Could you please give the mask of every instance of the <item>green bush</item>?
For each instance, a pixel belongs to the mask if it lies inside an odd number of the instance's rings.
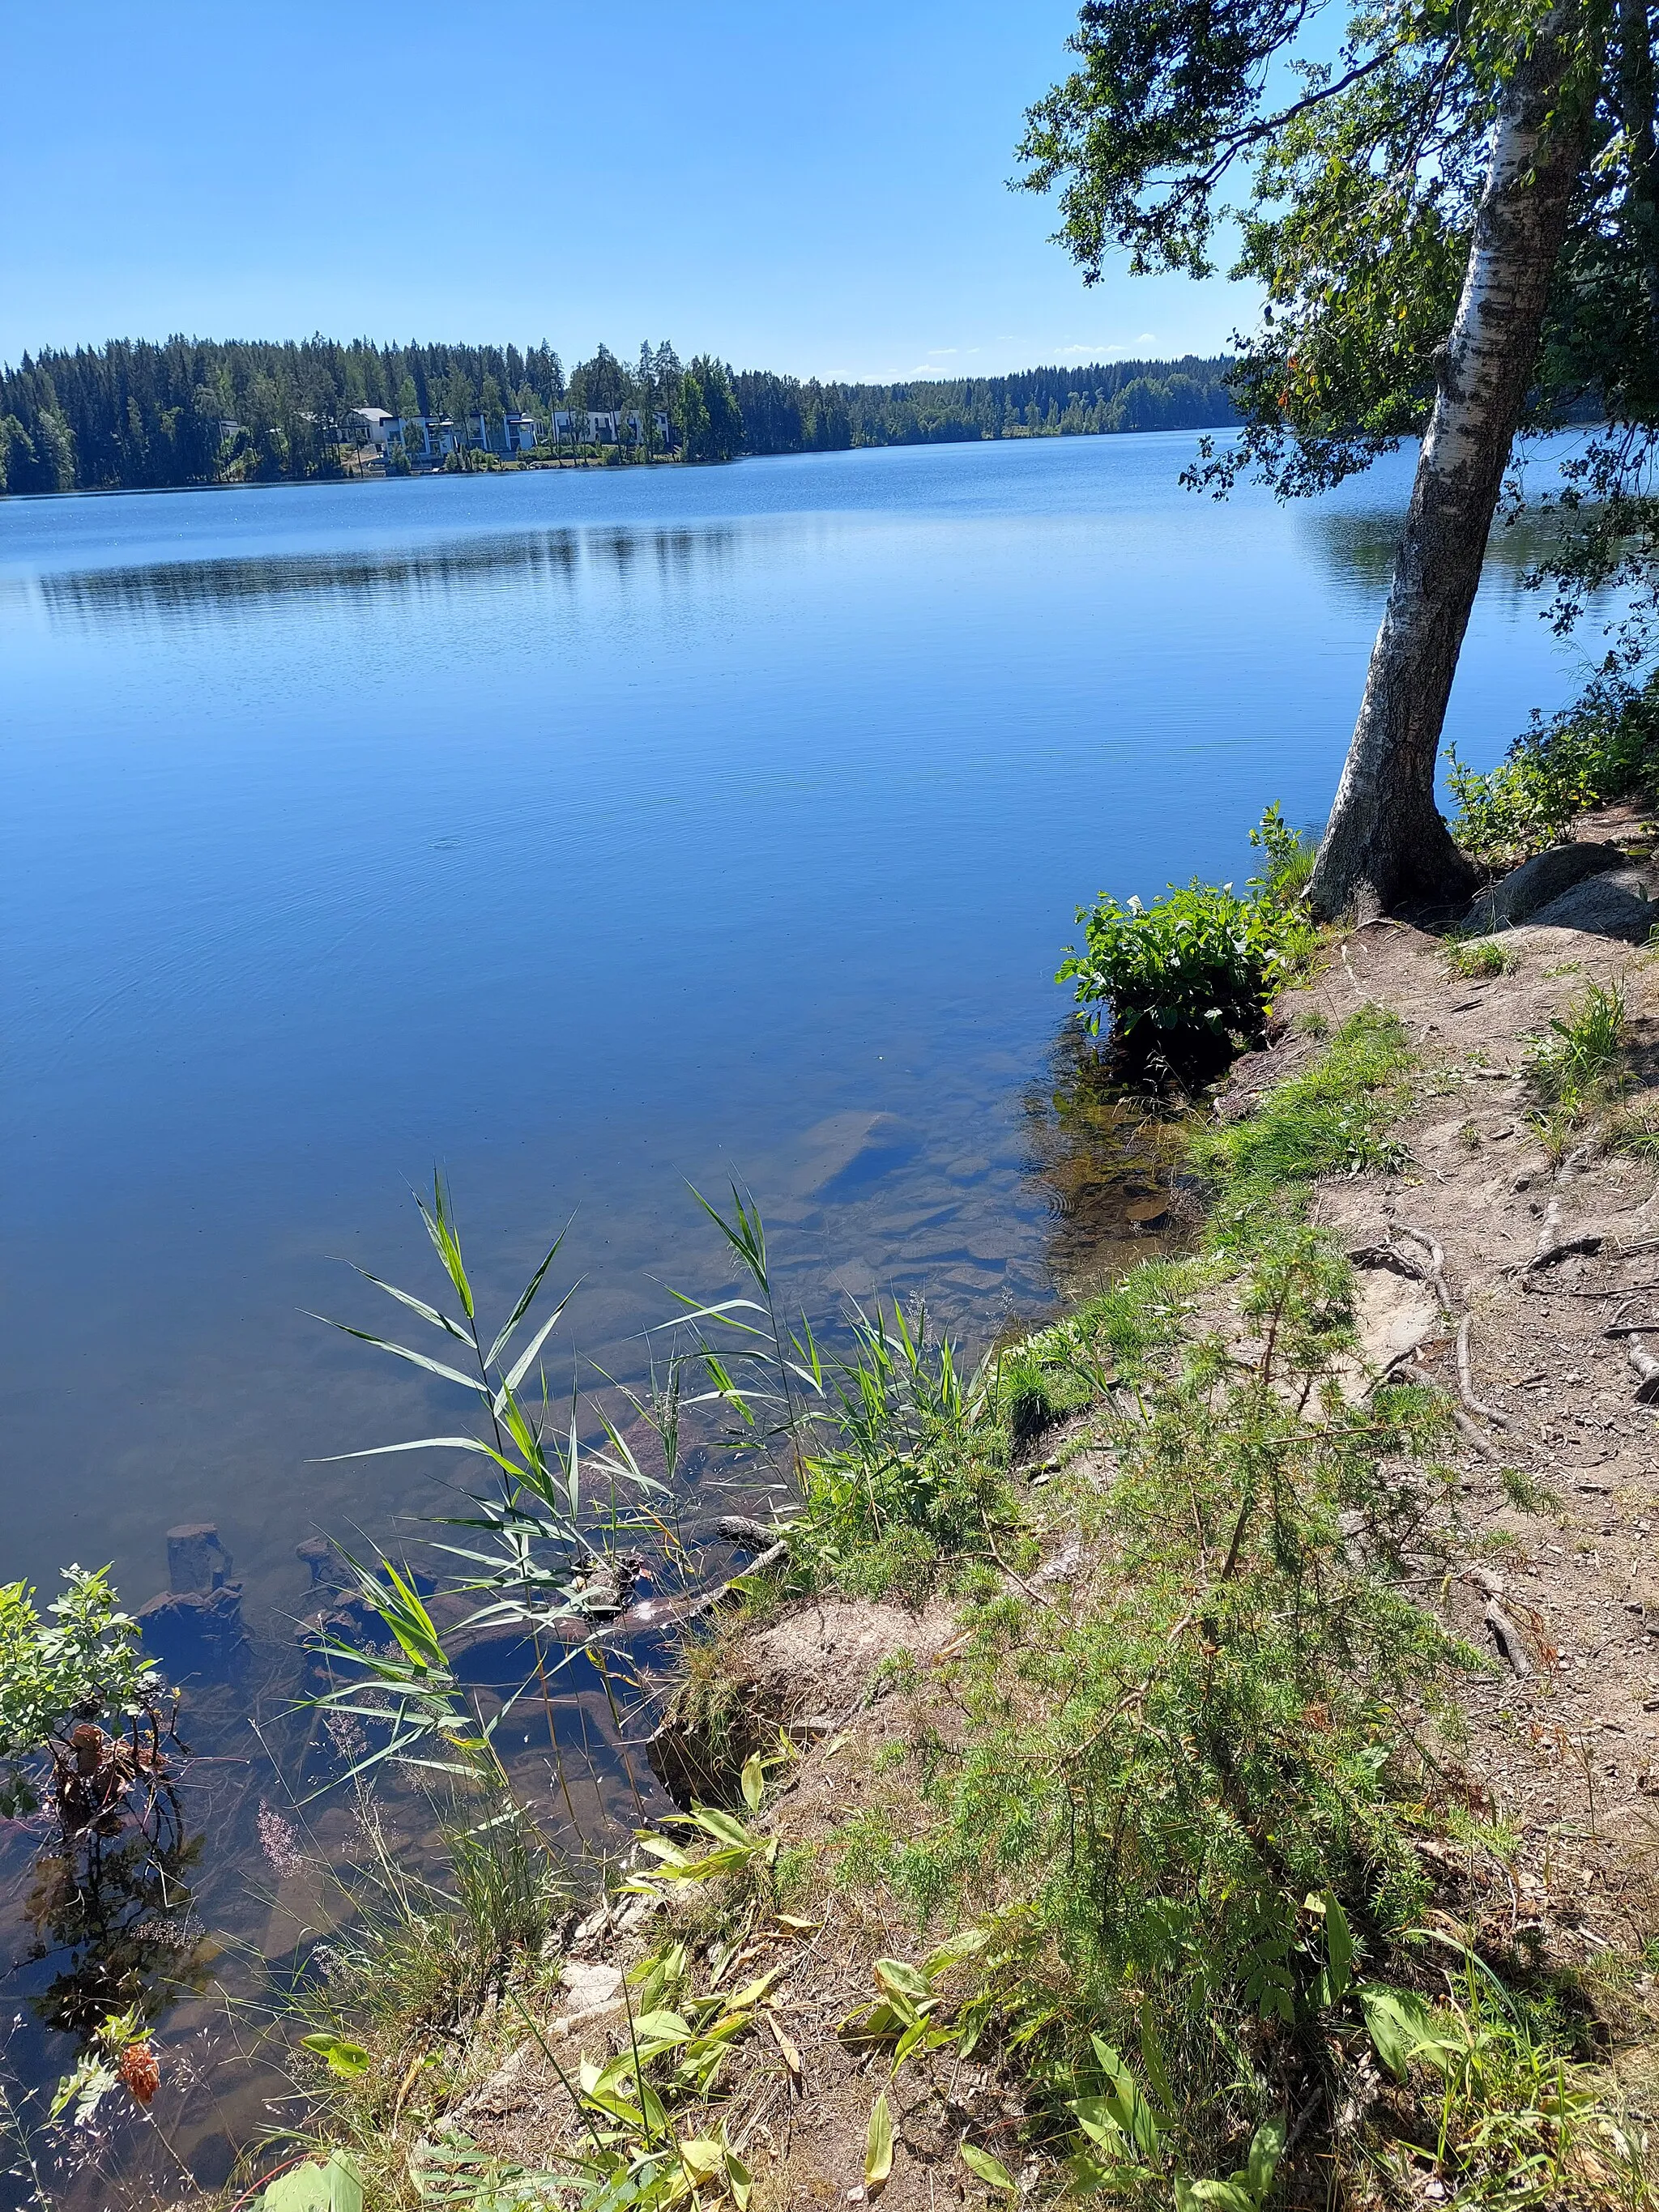
[[[1602,673],[1576,703],[1547,722],[1538,714],[1496,768],[1483,775],[1466,768],[1449,748],[1448,779],[1458,808],[1450,827],[1458,843],[1478,861],[1493,869],[1508,866],[1559,840],[1571,821],[1587,809],[1652,787],[1659,769],[1659,674],[1638,687],[1614,673]]]
[[[0,1812],[13,1819],[39,1805],[44,1771],[76,1771],[73,1732],[78,1724],[103,1721],[118,1731],[124,1722],[147,1719],[165,1692],[161,1678],[144,1657],[137,1622],[121,1610],[105,1570],[93,1572],[72,1565],[64,1570],[64,1593],[40,1617],[33,1589],[21,1581],[0,1586]]]
[[[1086,936],[1082,953],[1069,948],[1056,980],[1074,981],[1080,1017],[1097,1035],[1105,1012],[1118,1038],[1127,1041],[1146,1023],[1157,1031],[1255,1036],[1276,989],[1306,958],[1313,945],[1313,928],[1297,902],[1313,862],[1309,843],[1285,824],[1277,805],[1270,808],[1251,838],[1268,854],[1267,874],[1251,882],[1252,897],[1239,897],[1230,886],[1192,882],[1146,905],[1132,896],[1126,905],[1103,893],[1093,908],[1077,910]]]

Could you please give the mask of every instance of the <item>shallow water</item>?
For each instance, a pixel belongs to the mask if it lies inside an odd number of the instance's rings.
[[[1358,697],[1410,461],[1401,456],[1320,508],[1282,508],[1254,493],[1218,507],[1176,488],[1193,441],[1173,435],[939,447],[673,469],[0,503],[2,1137],[10,1166],[0,1349],[6,1431],[6,1573],[50,1577],[63,1559],[110,1560],[130,1601],[163,1586],[167,1526],[214,1519],[234,1557],[276,1712],[305,1577],[293,1546],[319,1528],[380,1536],[434,1492],[409,1460],[321,1468],[319,1456],[453,1425],[456,1407],[307,1317],[306,1308],[380,1328],[389,1316],[339,1257],[422,1287],[432,1263],[407,1194],[443,1163],[488,1298],[507,1299],[567,1218],[561,1283],[586,1279],[561,1330],[563,1354],[637,1374],[641,1328],[669,1310],[663,1282],[712,1291],[724,1274],[685,1185],[753,1187],[791,1290],[818,1316],[881,1285],[926,1289],[934,1310],[978,1343],[1090,1266],[1146,1184],[1075,1166],[1051,1104],[1066,1000],[1050,980],[1079,900],[1250,872],[1246,830],[1270,798],[1302,822],[1327,808]],[[1480,766],[1578,676],[1499,560],[1477,606],[1450,717],[1463,756]],[[226,1802],[219,1860],[248,1856],[262,1782],[250,1765]],[[223,1881],[202,1907],[265,1952],[283,1944]],[[200,1723],[228,1759],[234,1722]]]

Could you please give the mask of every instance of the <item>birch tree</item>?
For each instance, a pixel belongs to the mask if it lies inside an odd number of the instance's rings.
[[[1210,273],[1218,231],[1237,223],[1233,275],[1257,281],[1266,299],[1259,326],[1240,347],[1232,384],[1244,421],[1237,441],[1206,450],[1188,481],[1221,493],[1249,469],[1285,496],[1323,490],[1413,434],[1422,441],[1389,598],[1312,888],[1319,912],[1370,911],[1465,895],[1474,878],[1436,807],[1434,776],[1445,708],[1516,434],[1592,401],[1621,428],[1595,489],[1628,492],[1651,456],[1659,292],[1651,20],[1642,0],[1382,0],[1352,15],[1334,54],[1317,0],[1088,0],[1071,44],[1080,66],[1030,112],[1020,151],[1032,189],[1060,188],[1061,239],[1094,283],[1114,249],[1127,249],[1131,270]]]

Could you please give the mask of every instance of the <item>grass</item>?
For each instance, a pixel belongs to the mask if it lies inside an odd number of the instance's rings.
[[[1514,969],[1518,964],[1518,956],[1498,939],[1490,937],[1449,939],[1445,949],[1448,965],[1451,974],[1467,980],[1491,979]]]
[[[758,1218],[740,1206],[726,1231],[752,1286],[741,1383],[716,1346],[724,1309],[695,1309],[691,1326],[740,1449],[795,1482],[790,1568],[690,1649],[686,1704],[740,1778],[740,1802],[649,1846],[662,1941],[631,1971],[654,2041],[580,2074],[563,2161],[583,2160],[583,2204],[746,2202],[750,2179],[718,2116],[716,2038],[740,2071],[748,1999],[703,1986],[786,1906],[800,1917],[832,1883],[884,1933],[877,1996],[842,2027],[872,2061],[868,2172],[879,2186],[892,2120],[882,2078],[987,2058],[1019,2099],[1018,2138],[963,2159],[990,2188],[1034,2156],[1039,2190],[1259,2212],[1279,2191],[1371,2203],[1418,2193],[1425,2167],[1458,2203],[1611,2207],[1642,2203],[1641,2144],[1619,2127],[1568,2017],[1501,1959],[1476,1959],[1431,1905],[1414,1838],[1437,1826],[1499,1881],[1509,1838],[1457,1807],[1442,1766],[1460,1681],[1482,1662],[1446,1630],[1432,1602],[1449,1565],[1444,1400],[1422,1388],[1386,1384],[1354,1404],[1338,1384],[1355,1351],[1349,1263],[1306,1213],[1319,1178],[1397,1172],[1414,1060],[1401,1024],[1366,1006],[1249,1121],[1204,1134],[1192,1156],[1213,1198],[1207,1240],[1188,1259],[1148,1262],[971,1371],[915,1310],[861,1312],[839,1364],[778,1321]],[[427,2128],[456,2066],[445,2037],[494,1990],[536,2005],[547,1890],[513,1835],[476,1821],[451,1833],[451,1899],[415,1897],[306,1994],[319,2035],[347,2039],[369,2063],[331,2093],[392,2203],[409,2189],[386,2148],[399,2098]],[[862,1787],[829,1805],[819,1831],[764,1814],[766,1753],[738,1690],[743,1637],[781,1598],[802,1590],[911,1599],[951,1592],[962,1625],[951,1667],[894,1669],[908,1731],[861,1755]],[[1623,1005],[1584,1000],[1559,1028],[1559,1096],[1608,1083]],[[1080,1542],[1088,1571],[1062,1603],[1030,1581],[1043,1539],[1064,1529]],[[1363,2078],[1361,2053],[1389,2082],[1367,2116],[1334,2128]],[[1037,1492],[1014,1478],[1066,1424]]]
[[[1553,1166],[1558,1165],[1590,1122],[1608,1116],[1610,1134],[1617,1126],[1610,1113],[1626,1082],[1626,1054],[1629,1024],[1627,1006],[1621,986],[1616,981],[1606,988],[1589,981],[1572,1000],[1565,1016],[1553,1019],[1545,1035],[1534,1039],[1525,1058],[1524,1070],[1536,1103],[1529,1120]],[[1631,1149],[1644,1150],[1639,1136]]]

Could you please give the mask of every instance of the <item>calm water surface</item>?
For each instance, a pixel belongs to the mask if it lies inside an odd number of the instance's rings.
[[[455,1409],[305,1317],[314,1308],[375,1327],[385,1319],[337,1258],[418,1284],[430,1261],[407,1194],[442,1162],[488,1295],[507,1297],[568,1217],[565,1279],[583,1276],[562,1353],[636,1372],[639,1329],[666,1311],[662,1281],[712,1290],[723,1273],[684,1187],[753,1186],[793,1288],[817,1315],[878,1285],[919,1286],[972,1340],[1049,1299],[1065,1267],[1037,1127],[1065,1000],[1050,980],[1079,899],[1250,872],[1247,827],[1275,797],[1294,821],[1323,816],[1352,722],[1410,463],[1402,456],[1322,507],[1283,509],[1254,493],[1218,507],[1176,488],[1191,440],[1156,435],[918,449],[666,470],[0,503],[1,1130],[9,1167],[0,1337],[8,1576],[110,1559],[131,1601],[163,1586],[167,1525],[213,1518],[246,1583],[248,1620],[274,1652],[303,1601],[294,1545],[319,1528],[385,1534],[429,1480],[405,1460],[322,1468],[319,1456],[453,1424]],[[1476,611],[1450,716],[1463,756],[1482,766],[1580,674],[1497,562]]]

